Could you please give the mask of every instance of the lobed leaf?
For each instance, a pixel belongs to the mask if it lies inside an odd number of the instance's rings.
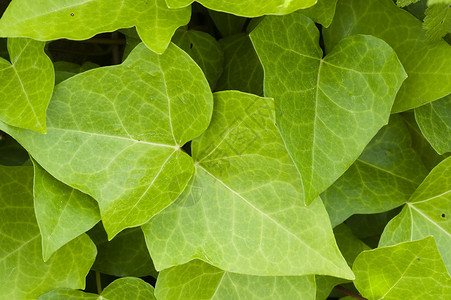
[[[334,17],[336,6],[338,0],[319,0],[314,6],[302,10],[301,13],[310,18],[316,23],[320,24],[327,28],[331,24]]]
[[[438,41],[443,37],[449,32],[451,32],[451,9],[450,4],[444,3],[433,5],[428,7],[425,12],[425,16],[424,20],[423,27],[426,31],[427,38],[431,41]]]

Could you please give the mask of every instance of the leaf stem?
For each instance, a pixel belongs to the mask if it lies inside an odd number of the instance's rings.
[[[100,272],[96,271],[96,281],[97,291],[99,295],[102,293],[101,277],[101,276]]]
[[[368,299],[361,296],[343,287],[339,285],[338,285],[333,288],[347,295],[357,299],[364,300],[368,300]]]

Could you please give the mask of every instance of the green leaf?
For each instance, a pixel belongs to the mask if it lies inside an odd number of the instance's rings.
[[[145,44],[152,50],[158,53],[163,53],[167,47],[175,30],[179,27],[185,25],[189,22],[191,11],[189,7],[178,9],[169,9],[164,0],[99,0],[95,1],[77,0],[42,1],[28,0],[13,0],[4,14],[0,21],[0,36],[11,37],[27,37],[45,41],[66,38],[76,40],[82,40],[87,39],[99,33],[115,31],[120,28],[125,28],[136,26],[139,35]]]
[[[404,7],[417,2],[421,0],[396,0],[396,5],[397,3],[398,7]]]
[[[319,197],[308,207],[304,207],[299,175],[286,150],[274,122],[273,100],[233,91],[215,93],[215,108],[210,126],[204,134],[192,142],[192,152],[196,168],[195,173],[188,187],[175,203],[150,220],[143,228],[148,248],[158,271],[196,259],[200,259],[225,271],[253,275],[275,276],[325,274],[349,279],[353,276],[337,248],[326,212]]]
[[[143,234],[140,228],[136,228],[126,229],[118,234],[115,238],[109,241],[101,223],[98,223],[95,227],[88,232],[89,235],[97,247],[98,253],[92,269],[101,273],[112,275],[119,277],[131,276],[140,277],[149,276],[157,277],[157,273],[153,265],[151,258],[147,249]]]
[[[70,289],[58,289],[47,293],[38,298],[40,300],[75,300],[79,299],[92,300],[122,300],[126,299],[141,300],[156,300],[154,293],[154,289],[152,286],[141,279],[130,277],[120,278],[110,284],[102,291],[101,295],[98,295]]]
[[[439,41],[433,44],[428,41],[422,27],[422,22],[403,9],[396,7],[392,0],[340,0],[337,5],[334,21],[328,29],[323,30],[323,34],[327,52],[331,51],[343,37],[356,34],[366,34],[373,35],[386,41],[396,52],[408,75],[397,95],[392,112],[398,112],[407,110],[441,98],[451,93],[451,46],[444,41]]]
[[[74,288],[85,288],[85,278],[94,260],[96,253],[95,246],[87,236],[83,235],[70,242],[55,253],[52,258],[45,263],[42,258],[39,228],[34,215],[32,190],[33,172],[32,167],[8,167],[0,166],[0,218],[1,222],[0,233],[0,299],[22,299],[26,300],[35,299],[44,293],[60,287]]]
[[[422,133],[432,146],[440,155],[451,151],[451,94],[449,96],[422,106],[415,109],[415,118]]]
[[[237,34],[243,32],[245,28],[247,19],[242,17],[231,14],[224,13],[211,10],[208,10],[208,13],[214,22],[218,30],[223,38]]]
[[[74,63],[63,61],[59,61],[54,63],[55,73],[55,84],[58,84],[63,81],[79,73],[92,69],[99,67],[97,64],[90,62],[86,62],[81,65],[81,66]]]
[[[314,23],[309,19],[298,12],[284,17],[271,16],[266,17],[251,34],[251,39],[262,62],[265,72],[264,95],[275,99],[277,125],[287,148],[301,175],[305,203],[308,204],[312,201],[346,171],[381,127],[387,123],[395,95],[406,75],[393,50],[383,41],[370,36],[357,35],[345,38],[324,59],[318,43],[319,33]]]
[[[244,2],[241,0],[195,0],[198,2],[209,9],[241,16],[250,17],[256,17],[269,14],[275,14],[279,15],[284,14],[288,14],[300,9],[309,7],[315,4],[317,0],[266,0],[262,2],[261,0],[248,0]],[[194,0],[165,0],[170,8],[181,8],[190,5]]]
[[[402,243],[391,247],[386,247],[363,252],[358,256],[354,263],[353,267],[356,277],[354,284],[363,296],[369,299],[394,299],[448,299],[451,295],[451,278],[447,272],[436,246],[433,237],[428,237],[418,241]]]
[[[299,11],[301,13],[310,18],[316,23],[319,23],[325,27],[329,27],[334,17],[336,6],[338,0],[318,0],[318,2],[313,6],[309,8]]]
[[[258,57],[247,34],[242,33],[219,40],[219,42],[224,52],[224,69],[217,85],[217,90],[238,90],[244,92],[252,93],[258,95],[263,95],[263,69]]]
[[[427,2],[429,6],[436,4],[444,3],[447,4],[451,4],[451,0],[428,0],[428,2]]]
[[[405,203],[428,173],[422,162],[420,157],[411,147],[411,138],[407,127],[401,117],[393,114],[388,125],[382,128],[351,167],[330,187],[321,195],[323,201],[330,217],[332,226],[340,224],[350,216],[354,214],[367,214],[387,211]]]
[[[417,189],[406,204],[400,214],[388,223],[381,237],[379,246],[385,246],[406,241],[411,241],[423,238],[430,235],[434,236],[438,248],[450,273],[451,271],[451,249],[450,245],[451,231],[451,158],[447,158],[434,168]]]
[[[199,260],[193,260],[186,264],[170,268],[161,272],[156,283],[155,294],[158,299],[164,299],[169,300],[173,299],[200,300],[220,300],[247,299],[251,300],[270,299],[286,300],[299,299],[304,299],[315,300],[315,281],[313,276],[278,276],[274,277],[266,276],[252,276],[233,273],[219,269]]]
[[[122,65],[94,69],[68,79],[57,86],[48,110],[48,133],[43,135],[7,126],[0,122],[0,129],[9,133],[24,146],[38,163],[57,179],[91,196],[99,202],[102,220],[110,239],[125,228],[141,225],[174,201],[186,186],[193,172],[193,160],[180,147],[203,132],[208,127],[212,110],[212,97],[208,83],[200,69],[186,53],[172,44],[163,55],[157,55],[141,44],[133,51]],[[187,89],[179,89],[182,84]]]
[[[53,66],[51,61],[44,52],[45,43],[27,39],[16,38],[18,39],[8,39],[8,51],[11,59],[11,63],[0,57],[0,81],[3,85],[0,94],[0,120],[8,124],[13,126],[31,129],[42,133],[46,133],[46,110],[51,97],[54,85],[54,73]]]
[[[423,27],[426,31],[426,35],[429,40],[434,41],[438,41],[443,37],[449,32],[451,32],[451,8],[449,4],[445,3],[441,3],[434,5],[430,6],[426,9]]]
[[[188,30],[185,28],[181,28],[175,33],[172,41],[178,46],[191,56],[203,71],[213,91],[218,80],[221,75],[223,67],[224,55],[220,45],[212,36],[204,32],[193,30]]]
[[[91,228],[100,220],[100,214],[97,204],[94,199],[58,181],[48,173],[37,163],[33,161],[34,167],[34,184],[33,188],[35,213],[41,234],[42,242],[42,252],[44,261],[47,261],[52,255],[56,251],[67,243]]]
[[[29,158],[28,152],[24,149],[12,138],[8,135],[0,131],[0,165],[11,166],[19,166],[24,164]]]

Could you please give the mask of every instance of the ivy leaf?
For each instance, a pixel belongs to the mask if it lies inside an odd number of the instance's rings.
[[[301,175],[305,203],[309,204],[347,170],[350,165],[355,161],[371,139],[383,125],[387,124],[392,104],[398,90],[406,75],[393,50],[383,41],[373,37],[360,35],[345,38],[324,59],[318,43],[319,33],[314,23],[308,18],[298,13],[282,17],[272,16],[266,17],[251,34],[251,39],[262,62],[265,72],[264,95],[275,99],[277,125],[287,148]]]
[[[151,258],[147,249],[143,234],[139,227],[127,229],[121,232],[113,239],[109,241],[102,225],[102,223],[98,223],[95,227],[88,232],[88,234],[96,245],[98,253],[92,269],[101,273],[122,277],[130,276],[139,277],[149,276],[157,277],[157,273],[153,265]]]
[[[24,164],[29,158],[28,152],[19,145],[13,138],[6,134],[0,131],[0,165],[11,166],[19,166]]]
[[[193,172],[193,160],[180,147],[203,132],[210,122],[212,107],[212,96],[208,83],[200,69],[188,55],[172,44],[163,55],[157,55],[141,44],[133,51],[122,65],[94,69],[68,79],[57,86],[48,110],[48,133],[43,135],[0,124],[0,129],[9,133],[24,146],[38,163],[57,179],[91,196],[98,201],[103,223],[110,239],[125,228],[141,225],[174,201],[186,186]]]
[[[221,75],[223,67],[224,54],[218,42],[210,35],[204,32],[193,30],[188,30],[185,28],[181,28],[175,33],[172,41],[192,57],[194,61],[198,64],[203,71],[209,83],[212,90],[214,90],[217,81]]]
[[[422,106],[415,109],[415,118],[422,133],[432,146],[440,155],[451,151],[451,95],[448,96],[443,98]]]
[[[67,243],[91,228],[100,220],[100,214],[96,201],[90,197],[60,182],[50,175],[34,161],[34,188],[33,186],[35,214],[41,234],[42,242],[42,252],[44,261],[46,261],[51,257],[53,253]]]
[[[428,173],[422,162],[420,157],[411,147],[411,139],[408,129],[400,115],[392,115],[389,124],[381,129],[350,168],[330,187],[321,195],[323,201],[330,217],[332,226],[340,224],[350,216],[354,214],[364,214],[377,213],[390,210],[405,203]]]
[[[208,13],[214,22],[215,25],[218,30],[223,38],[237,34],[243,32],[247,23],[247,18],[240,17],[232,14],[228,14],[211,10],[208,10]]]
[[[58,84],[63,81],[79,73],[92,69],[99,67],[97,64],[90,62],[86,62],[81,65],[81,66],[77,64],[69,62],[63,61],[58,61],[54,63],[55,73],[55,84]]]
[[[449,32],[451,32],[451,8],[449,4],[445,3],[442,3],[430,6],[426,9],[423,27],[426,31],[427,38],[431,41],[438,41],[443,37]]]
[[[10,57],[11,63],[0,57],[0,80],[3,86],[0,92],[0,120],[8,124],[13,126],[31,129],[42,133],[46,133],[46,110],[51,97],[54,85],[54,74],[53,65],[51,61],[44,52],[45,43],[23,38],[12,38],[8,40],[8,50]]]
[[[75,239],[59,250],[45,263],[42,258],[39,228],[34,214],[32,189],[33,171],[31,167],[10,167],[0,166],[0,217],[2,224],[0,228],[0,299],[35,299],[44,293],[59,287],[78,288],[85,288],[85,278],[94,260],[96,253],[95,246],[87,236],[83,235]]]
[[[336,6],[338,0],[318,0],[318,2],[313,6],[309,8],[300,11],[301,13],[310,18],[316,23],[320,24],[327,28],[331,24],[334,17]]]
[[[397,0],[396,3],[398,7],[404,7],[417,2],[421,0]]]
[[[385,246],[407,241],[411,241],[433,235],[447,268],[451,273],[451,250],[450,246],[451,228],[451,157],[446,159],[433,169],[423,182],[412,195],[404,207],[400,214],[390,221],[387,225],[382,234],[379,246]]]
[[[354,284],[363,296],[371,299],[448,299],[451,294],[451,278],[447,272],[436,246],[433,237],[428,237],[421,240],[403,243],[390,247],[386,247],[362,252],[355,261],[353,267],[356,277]]]
[[[192,142],[192,152],[196,168],[195,173],[189,185],[176,202],[142,226],[148,248],[158,271],[199,258],[225,271],[253,275],[278,276],[320,274],[326,274],[349,279],[353,276],[337,248],[326,212],[319,197],[308,208],[303,205],[299,174],[286,151],[277,129],[274,125],[273,100],[233,91],[215,93],[215,108],[210,126],[204,134]]]
[[[411,109],[441,98],[451,93],[451,46],[442,40],[432,44],[427,40],[422,26],[422,22],[406,11],[397,7],[392,0],[349,0],[338,2],[334,20],[328,29],[323,30],[323,34],[327,53],[344,37],[356,34],[366,34],[373,35],[386,41],[396,52],[408,75],[397,95],[392,111],[394,113]]]
[[[242,33],[219,40],[219,42],[224,52],[224,69],[217,85],[217,90],[238,90],[244,92],[252,93],[258,95],[263,95],[263,69],[255,50],[247,34]]]
[[[244,2],[241,0],[197,0],[195,1],[210,9],[217,11],[224,12],[240,16],[251,17],[256,17],[271,14],[275,14],[279,15],[284,14],[288,14],[300,9],[313,6],[318,0],[266,0],[262,2],[261,0],[248,0]],[[165,0],[170,8],[178,8],[185,7],[194,2],[194,0]]]
[[[141,279],[132,277],[126,277],[117,279],[105,288],[100,295],[93,294],[75,290],[67,289],[58,289],[47,293],[38,298],[40,300],[75,300],[79,299],[92,300],[121,300],[125,299],[142,300],[156,300],[154,293],[154,289],[152,286]]]
[[[254,276],[232,273],[219,269],[199,260],[194,260],[182,265],[178,266],[162,271],[158,277],[155,290],[155,294],[158,299],[183,299],[190,300],[209,299],[213,300],[226,299],[247,299],[251,300],[270,299],[287,300],[298,299],[315,300],[315,283],[314,276]]]
[[[76,40],[83,40],[103,32],[111,32],[121,28],[136,26],[138,33],[145,44],[152,50],[158,53],[163,53],[167,47],[175,30],[179,27],[185,25],[189,22],[191,13],[190,7],[178,9],[169,9],[164,0],[149,1],[145,0],[102,0],[94,1],[76,0],[54,1],[13,0],[3,15],[0,21],[0,36],[11,37],[27,37],[45,41],[66,38]]]

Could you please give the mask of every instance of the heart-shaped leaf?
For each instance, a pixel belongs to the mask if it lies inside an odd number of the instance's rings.
[[[294,275],[325,274],[349,279],[353,276],[336,246],[328,217],[319,197],[308,207],[304,206],[299,175],[286,150],[274,122],[273,100],[233,91],[215,93],[215,108],[210,126],[202,136],[192,142],[192,152],[196,167],[195,173],[189,185],[176,202],[142,226],[148,248],[158,271],[198,258],[225,271],[253,275],[277,276]]]
[[[141,225],[174,201],[186,186],[193,172],[193,160],[180,147],[203,132],[210,122],[212,108],[212,96],[208,83],[200,69],[190,57],[175,45],[171,45],[163,55],[157,55],[141,44],[133,51],[122,65],[94,69],[72,77],[57,86],[48,110],[48,133],[44,135],[6,125],[0,122],[0,129],[9,133],[24,146],[42,167],[59,180],[90,195],[98,201],[103,223],[110,239],[124,228]]]
[[[0,120],[10,125],[18,127],[31,129],[42,133],[46,133],[46,110],[52,95],[54,84],[54,72],[53,65],[51,61],[44,52],[45,43],[29,39],[19,38],[10,38],[7,45],[11,63],[0,57],[0,82],[2,82],[2,87],[0,91]]]
[[[314,23],[299,12],[285,16],[267,16],[251,34],[251,39],[262,62],[265,74],[264,95],[275,99],[277,125],[287,148],[301,175],[306,204],[310,203],[348,169],[381,127],[387,123],[394,98],[406,75],[394,51],[382,40],[369,36],[358,35],[345,38],[324,58],[319,43],[319,33]]]
[[[0,21],[0,36],[9,37],[28,37],[40,40],[53,40],[63,38],[79,40],[87,39],[99,33],[115,31],[120,28],[126,28],[135,26],[142,40],[149,48],[158,53],[163,53],[167,47],[175,30],[179,27],[185,25],[189,22],[191,11],[189,7],[178,9],[169,9],[164,0],[99,0],[93,1],[75,0],[42,1],[28,0],[13,0],[3,15]]]

